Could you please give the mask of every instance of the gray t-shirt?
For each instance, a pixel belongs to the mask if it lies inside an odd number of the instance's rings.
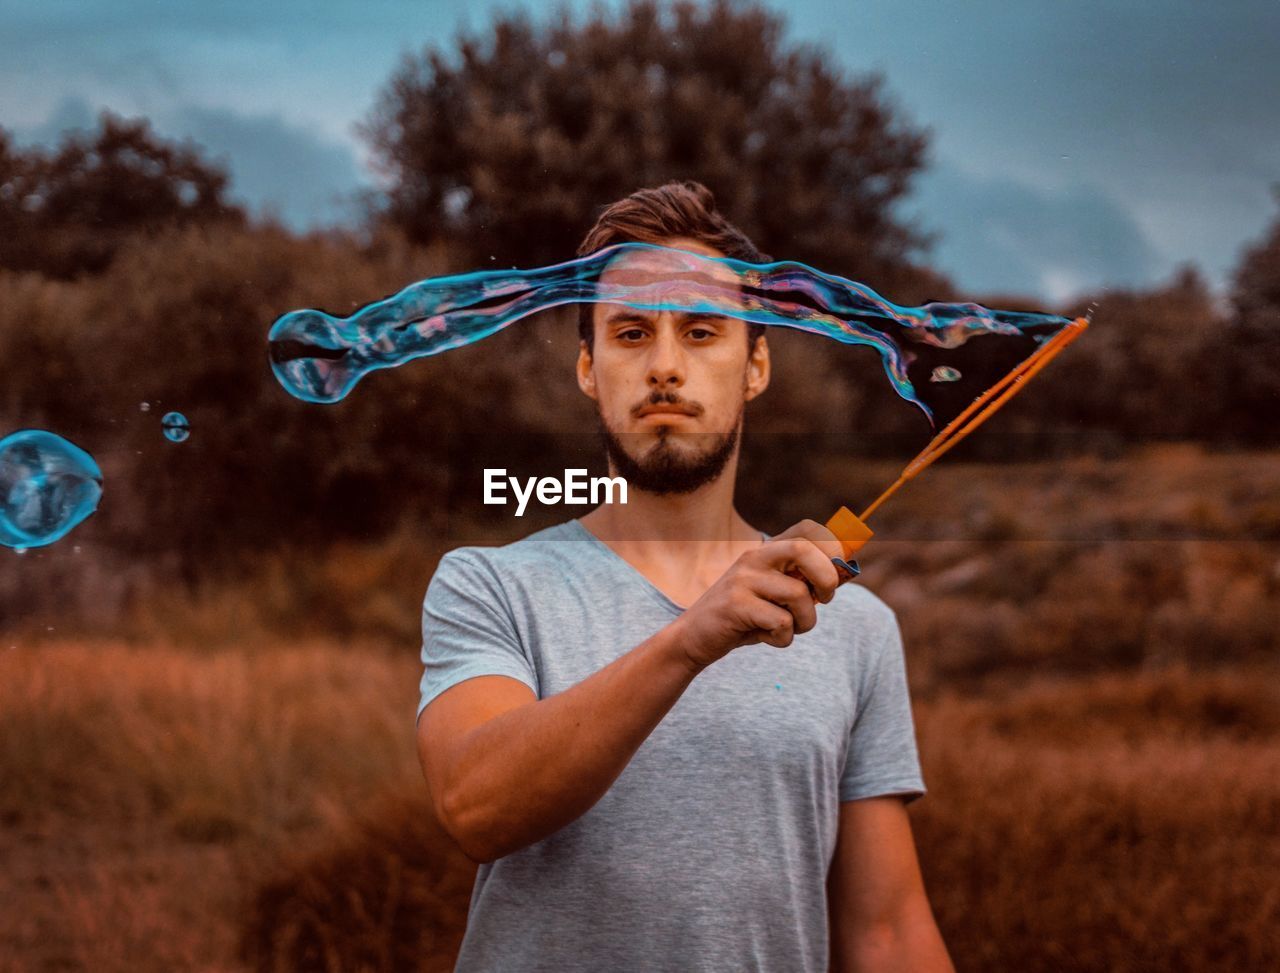
[[[783,650],[764,644],[738,647],[699,674],[594,807],[546,839],[478,868],[457,972],[606,971],[768,971],[798,973],[828,968],[827,877],[837,836],[839,802],[886,794],[923,795],[899,630],[893,612],[869,590],[850,582],[818,610],[818,624]],[[475,675],[502,674],[521,680],[542,699],[572,687],[671,623],[683,610],[574,518],[502,547],[462,547],[444,556],[424,600],[421,695],[417,714],[442,691]]]

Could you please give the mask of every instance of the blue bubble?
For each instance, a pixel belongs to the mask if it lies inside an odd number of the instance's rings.
[[[190,426],[186,417],[178,412],[169,412],[164,415],[161,422],[165,437],[171,442],[178,443],[185,441],[190,436]]]
[[[0,440],[0,544],[15,548],[28,548],[48,545],[58,540],[96,510],[102,494],[102,476],[98,465],[88,453],[58,435],[43,430],[20,430]]]
[[[478,342],[529,316],[559,306],[594,303],[623,304],[646,311],[665,310],[739,319],[749,324],[786,327],[877,350],[894,391],[923,410],[931,423],[950,418],[1035,349],[1031,338],[1058,333],[1073,321],[1054,314],[989,309],[977,304],[929,302],[917,307],[894,304],[866,285],[792,261],[756,263],[638,242],[623,242],[560,264],[524,270],[488,270],[424,279],[341,318],[317,309],[296,309],[278,317],[268,332],[269,360],[277,380],[294,397],[313,403],[338,403],[368,373]],[[939,388],[908,372],[918,350],[928,351],[931,369],[975,336],[983,336],[988,369],[965,369],[966,383]]]

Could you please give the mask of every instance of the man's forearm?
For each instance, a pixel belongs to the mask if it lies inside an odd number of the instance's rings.
[[[955,973],[949,954],[927,903],[922,903],[918,907],[904,913],[896,919],[857,930],[850,936],[852,943],[846,956],[834,957],[831,967],[832,973],[899,973],[904,970],[913,973]]]
[[[606,793],[644,741],[687,688],[699,670],[684,652],[685,625],[678,619],[624,655],[562,693],[497,715],[470,732],[460,745],[450,786],[442,798],[447,828],[467,854],[477,861],[490,861],[549,836],[586,812]]]

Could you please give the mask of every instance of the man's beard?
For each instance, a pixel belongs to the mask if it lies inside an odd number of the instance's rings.
[[[738,443],[742,415],[741,411],[731,430],[722,434],[709,433],[697,434],[700,439],[705,439],[709,445],[697,452],[678,449],[673,446],[672,440],[676,434],[668,427],[659,431],[657,442],[638,461],[626,451],[619,437],[608,428],[601,415],[597,415],[599,432],[612,465],[631,487],[660,496],[689,493],[717,479],[724,470]],[[648,438],[645,434],[635,434],[635,439]]]

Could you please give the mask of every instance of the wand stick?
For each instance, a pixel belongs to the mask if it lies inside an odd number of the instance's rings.
[[[895,482],[886,489],[858,516],[844,505],[825,523],[841,542],[844,559],[851,558],[874,534],[865,522],[888,498],[984,422],[1014,395],[1037,373],[1088,327],[1088,319],[1081,317],[1074,320],[1042,345],[976,399],[940,431],[904,469]],[[843,567],[853,576],[859,573],[856,564],[844,564],[842,559],[836,559],[838,567]]]

